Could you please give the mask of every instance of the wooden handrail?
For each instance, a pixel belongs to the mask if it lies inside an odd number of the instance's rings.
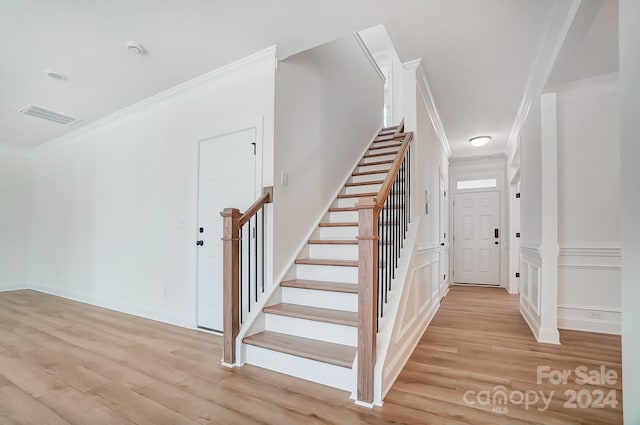
[[[396,157],[390,168],[376,197],[376,203],[377,207],[382,207],[387,198],[388,197],[405,156],[408,148],[413,138],[413,133],[405,133],[404,139]]]
[[[272,195],[273,187],[266,187],[264,191],[263,195],[254,202],[240,218],[240,222],[239,225],[240,227],[250,220],[266,203],[272,202]]]
[[[272,202],[273,187],[266,187],[262,196],[252,204],[246,212],[242,214],[237,208],[227,208],[220,213],[223,218],[223,324],[223,364],[231,366],[236,364],[236,341],[240,328],[240,272],[240,243],[242,238],[241,229],[266,203]]]
[[[358,251],[358,341],[357,400],[364,403],[371,404],[374,400],[374,374],[376,359],[376,348],[379,295],[377,291],[379,267],[378,248],[380,236],[378,232],[378,219],[386,201],[398,176],[413,138],[413,133],[404,133],[404,119],[396,129],[389,141],[397,140],[403,138],[400,147],[384,180],[379,191],[375,196],[362,197],[355,206],[359,214]]]

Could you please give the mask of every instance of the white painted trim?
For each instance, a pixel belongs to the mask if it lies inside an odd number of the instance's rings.
[[[557,148],[558,140],[557,107],[557,97],[555,92],[541,95],[541,165],[543,169],[541,187],[541,234],[540,253],[542,260],[539,278],[539,305],[540,325],[539,338],[545,341],[552,341],[556,339],[558,319],[558,266],[559,254],[558,231],[558,171]]]
[[[579,331],[600,333],[620,335],[622,330],[621,319],[622,315],[621,311],[612,310],[608,308],[592,307],[577,307],[563,306],[558,308],[558,327],[561,329],[575,330]],[[598,313],[602,318],[589,317],[594,313]]]
[[[478,162],[490,160],[502,160],[506,161],[507,157],[506,153],[494,153],[496,154],[480,155],[475,156],[453,157],[450,158],[450,164],[466,163],[471,162]]]
[[[555,2],[548,15],[543,38],[536,54],[531,71],[528,78],[525,91],[508,138],[506,151],[509,158],[513,157],[521,129],[525,122],[534,100],[542,91],[546,83],[578,10],[581,0],[572,0],[565,14],[558,10],[566,3]]]
[[[621,266],[617,265],[589,264],[579,264],[559,263],[557,268],[576,269],[584,269],[607,270],[621,270]]]
[[[367,403],[362,401],[356,400],[354,402],[355,406],[356,405],[367,408],[372,408],[375,406],[374,403]]]
[[[577,310],[597,311],[617,313],[622,313],[622,308],[603,307],[599,306],[577,305],[569,304],[565,304],[563,305],[559,305],[558,308]]]
[[[354,38],[362,50],[365,56],[368,60],[376,73],[383,82],[387,80],[386,79],[377,62],[371,52],[368,48],[358,32],[353,33]]]
[[[596,257],[606,257],[621,258],[622,254],[622,250],[620,247],[598,246],[585,246],[569,245],[567,246],[562,246],[561,245],[559,255],[562,256]]]
[[[416,74],[418,91],[431,120],[434,130],[438,138],[443,150],[448,158],[452,157],[452,152],[446,134],[445,129],[436,105],[434,99],[424,66],[417,66],[417,70]]]
[[[0,283],[0,292],[3,292],[21,290],[30,289],[30,285],[29,284],[20,282],[18,283],[10,282],[12,283]]]
[[[196,89],[213,81],[237,70],[240,68],[267,58],[273,58],[274,68],[276,67],[276,46],[274,45],[202,75],[161,92],[134,104],[91,122],[64,135],[55,138],[30,150],[34,155],[38,155],[56,148],[66,145],[82,141],[84,136],[100,127],[108,125],[127,115],[143,110],[148,107],[155,104],[166,101],[185,92]]]

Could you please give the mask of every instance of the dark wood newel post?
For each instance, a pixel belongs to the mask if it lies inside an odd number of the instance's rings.
[[[358,244],[359,248],[358,271],[358,343],[357,400],[366,403],[374,403],[374,371],[376,359],[376,344],[377,328],[376,324],[378,300],[376,291],[378,266],[378,216],[381,208],[376,205],[376,198],[362,198],[356,205],[359,215],[359,225]]]
[[[239,210],[234,208],[227,208],[220,214],[223,218],[223,296],[224,319],[223,336],[224,341],[223,350],[223,361],[225,364],[232,365],[236,363],[236,339],[238,335],[240,326],[239,305],[239,264],[240,220],[241,214]]]

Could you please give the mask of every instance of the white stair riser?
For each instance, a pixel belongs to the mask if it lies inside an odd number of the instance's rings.
[[[358,234],[358,226],[349,226],[347,227],[320,227],[319,234],[321,239],[351,239],[355,238]]]
[[[356,176],[352,176],[351,181],[354,182],[367,182],[377,180],[382,180],[386,177],[386,173],[382,172],[378,173],[369,175]]]
[[[337,200],[337,206],[340,207],[354,207],[357,202],[359,201],[359,197],[354,197],[352,198],[341,198]]]
[[[373,185],[351,186],[346,186],[343,193],[348,194],[371,193],[375,192],[377,193],[380,189],[382,185],[380,184],[377,184]]]
[[[296,279],[323,281],[353,283],[357,283],[358,279],[358,267],[331,266],[296,264]]]
[[[358,298],[357,294],[351,293],[324,291],[298,288],[282,287],[282,303],[303,305],[312,307],[325,308],[356,312],[358,307]]]
[[[358,222],[358,211],[341,211],[339,212],[330,212],[328,218],[330,223],[351,222]]]
[[[303,319],[271,314],[265,314],[265,320],[266,330],[295,336],[319,340],[332,343],[353,346],[357,346],[357,327],[343,325]]]
[[[392,147],[381,149],[379,149],[369,150],[368,153],[373,154],[383,153],[396,154],[399,150],[399,148],[397,147],[393,147],[392,145]]]
[[[363,158],[361,162],[368,163],[386,160],[394,160],[396,156],[396,154],[390,153],[388,155]],[[376,154],[378,153],[377,151]]]
[[[358,167],[358,171],[361,172],[384,170],[390,170],[390,165],[392,164],[388,163],[387,164],[371,165],[361,165]]]
[[[348,391],[353,391],[352,370],[350,369],[311,360],[249,345],[246,345],[246,362],[253,365],[332,387]]]
[[[309,258],[318,259],[335,259],[358,260],[358,245],[348,245],[326,244],[309,244]]]

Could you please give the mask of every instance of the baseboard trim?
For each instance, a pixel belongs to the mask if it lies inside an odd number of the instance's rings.
[[[610,309],[601,309],[583,306],[585,307],[558,307],[558,327],[562,329],[598,333],[621,335],[622,330],[621,319],[621,312]]]
[[[0,283],[0,292],[4,292],[20,290],[30,289],[30,286],[26,283]]]
[[[51,295],[99,307],[118,312],[164,323],[189,329],[195,329],[191,320],[184,319],[177,316],[138,308],[114,302],[99,299],[94,297],[83,295],[68,291],[61,290],[43,285],[32,284],[29,289]]]

